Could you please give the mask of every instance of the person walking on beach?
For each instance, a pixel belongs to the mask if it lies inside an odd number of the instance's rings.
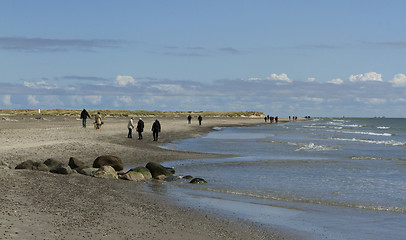
[[[85,108],[84,108],[81,113],[80,117],[82,120],[82,124],[83,128],[86,128],[86,122],[87,118],[91,118],[91,117]]]
[[[139,140],[143,139],[142,133],[144,128],[144,123],[142,119],[143,118],[139,118],[139,120],[137,124],[137,128],[136,129],[138,133],[138,138]]]
[[[191,123],[192,116],[190,114],[187,118],[188,120],[188,124],[192,124]]]
[[[134,127],[134,121],[133,123],[134,118],[132,116],[129,120],[128,125],[128,138],[132,138],[132,130]]]
[[[103,124],[102,119],[100,112],[99,111],[95,117],[95,127],[96,129],[100,129],[101,125]]]
[[[202,116],[200,115],[198,117],[199,125],[200,127],[202,120]]]
[[[159,119],[156,119],[152,126],[153,137],[153,141],[158,141],[158,135],[161,130],[161,126],[159,121],[157,120]]]

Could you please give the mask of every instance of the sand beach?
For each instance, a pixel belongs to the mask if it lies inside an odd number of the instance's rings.
[[[29,170],[14,170],[16,165],[26,160],[41,161],[51,158],[67,163],[70,157],[75,157],[90,165],[100,155],[113,155],[119,157],[126,167],[144,166],[151,161],[159,162],[197,158],[206,158],[218,155],[168,150],[157,147],[179,139],[192,138],[213,131],[213,127],[240,126],[263,124],[263,118],[211,118],[203,119],[202,127],[192,120],[192,124],[187,124],[187,118],[159,118],[162,126],[162,131],[158,142],[152,141],[151,125],[156,118],[143,118],[145,125],[144,140],[138,140],[135,133],[132,139],[127,138],[127,117],[107,117],[103,119],[104,124],[101,130],[94,130],[92,120],[88,120],[88,128],[82,128],[79,117],[47,116],[43,117],[3,115],[0,121],[0,159],[9,164],[10,169],[0,169],[0,239],[178,239],[296,239],[294,235],[238,219],[230,219],[205,211],[182,206],[160,194],[149,190],[144,186],[147,184],[158,187],[164,187],[166,182],[135,182],[122,180],[102,179],[76,174],[65,175]]]

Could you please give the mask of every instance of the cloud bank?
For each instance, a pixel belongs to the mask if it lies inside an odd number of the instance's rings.
[[[406,74],[400,73],[388,78],[376,72],[349,75],[348,80],[337,78],[324,82],[319,82],[312,78],[302,81],[294,80],[284,73],[272,73],[266,76],[255,76],[245,79],[224,79],[215,81],[209,84],[191,81],[182,81],[166,79],[161,80],[147,77],[139,78],[126,75],[118,75],[114,78],[100,77],[84,77],[92,81],[81,81],[82,77],[74,76],[78,80],[65,85],[58,80],[25,81],[19,84],[0,84],[1,108],[25,108],[29,107],[42,108],[61,108],[80,109],[84,107],[91,109],[137,109],[171,111],[239,111],[250,110],[261,111],[267,114],[283,116],[295,115],[300,116],[384,116],[406,117],[405,111],[398,111],[404,109],[406,90]],[[64,77],[57,77],[48,79],[60,79]]]

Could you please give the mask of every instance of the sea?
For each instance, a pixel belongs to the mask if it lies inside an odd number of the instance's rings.
[[[226,158],[185,160],[163,163],[168,167],[174,167],[178,176],[192,175],[207,180],[206,184],[191,184],[185,180],[174,181],[167,184],[165,194],[188,206],[214,212],[230,218],[252,221],[265,227],[282,229],[307,239],[361,239],[370,240],[393,239],[406,239],[406,119],[400,118],[315,118],[304,121],[293,121],[275,124],[262,124],[258,126],[218,128],[203,136],[179,141],[163,146],[163,148],[197,152],[227,154]]]

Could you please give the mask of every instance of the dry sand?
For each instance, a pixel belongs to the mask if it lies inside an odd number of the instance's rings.
[[[138,141],[136,131],[132,140],[127,138],[127,126],[128,118],[104,118],[104,124],[101,130],[94,130],[92,120],[88,120],[88,128],[82,128],[80,119],[72,117],[51,117],[45,116],[40,119],[29,116],[2,116],[0,123],[0,158],[10,164],[12,169],[0,170],[0,239],[184,239],[295,239],[295,236],[241,220],[230,219],[200,210],[178,205],[175,200],[170,200],[164,195],[150,191],[145,186],[150,183],[165,187],[165,183],[137,182],[94,178],[78,174],[64,175],[28,170],[13,170],[16,165],[26,160],[43,161],[51,157],[67,163],[70,157],[75,157],[91,165],[96,157],[103,155],[114,155],[122,159],[125,167],[136,166],[143,166],[150,161],[160,162],[195,158],[210,157],[215,155],[161,149],[156,146],[180,139],[195,137],[211,131],[213,127],[263,124],[263,119],[239,118],[217,118],[203,119],[203,125],[199,127],[196,120],[189,125],[184,118],[161,118],[162,131],[158,143],[152,141],[151,127],[154,119],[145,117],[144,140]]]

